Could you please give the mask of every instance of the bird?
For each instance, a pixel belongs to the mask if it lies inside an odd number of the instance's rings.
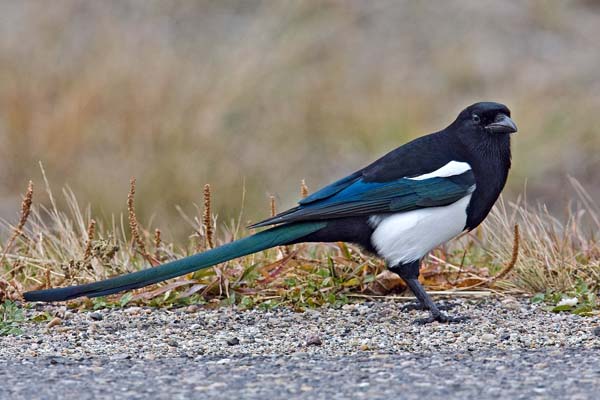
[[[213,249],[154,267],[88,284],[26,292],[23,297],[28,301],[63,301],[83,296],[98,297],[143,287],[276,246],[308,242],[346,242],[355,244],[384,260],[388,269],[401,277],[417,299],[419,307],[430,312],[425,322],[458,322],[463,318],[454,318],[441,311],[418,280],[422,260],[433,249],[466,231],[471,231],[485,219],[505,186],[511,164],[511,134],[518,131],[508,106],[494,102],[478,102],[463,109],[451,124],[437,132],[417,138],[393,150],[370,164],[300,200],[297,206],[250,226],[249,228],[270,228]]]

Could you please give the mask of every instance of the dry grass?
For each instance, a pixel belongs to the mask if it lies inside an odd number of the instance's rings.
[[[33,200],[33,182],[29,180],[27,191],[21,204],[21,209],[19,221],[15,227],[13,228],[12,233],[7,243],[4,247],[2,254],[0,258],[0,265],[3,264],[7,253],[11,250],[13,245],[15,241],[22,233],[25,225],[30,214]]]
[[[96,222],[93,218],[89,222],[87,232],[87,239],[83,258],[84,260],[88,260],[91,258],[92,254],[92,249],[93,241],[95,236]]]
[[[578,182],[572,180],[580,199],[570,206],[566,220],[563,224],[543,207],[533,208],[523,200],[513,203],[501,201],[481,228],[434,252],[423,267],[422,280],[430,290],[470,292],[473,288],[491,287],[495,290],[526,293],[569,291],[583,280],[592,290],[600,289],[600,247],[595,236],[600,228],[598,211]],[[73,193],[67,189],[62,192],[68,209],[31,205],[29,218],[10,248],[5,246],[6,257],[0,268],[0,295],[12,299],[19,298],[22,290],[93,281],[151,266],[155,260],[168,261],[211,248],[206,227],[216,222],[215,218],[183,218],[189,222],[192,233],[186,243],[165,243],[158,228],[142,227],[136,219],[136,228],[128,234],[126,228],[136,216],[132,213],[133,189],[129,193],[128,222],[121,216],[107,221],[92,217],[89,207],[82,210]],[[335,244],[306,244],[290,246],[288,250],[272,249],[228,262],[219,266],[136,291],[135,295],[125,299],[159,305],[209,301],[239,303],[245,306],[283,304],[301,307],[344,303],[350,295],[377,296],[400,293],[405,289],[402,280],[386,271],[381,261],[366,254],[356,247],[339,243]],[[219,227],[220,234],[214,237],[214,245],[220,245],[248,233],[241,228],[241,218]],[[140,251],[139,241],[155,255],[152,259]],[[20,227],[4,222],[4,230],[13,232]],[[46,190],[50,199],[54,197],[46,181]],[[205,186],[204,195],[205,211],[208,197]]]
[[[301,180],[301,185],[300,194],[301,198],[305,198],[308,197],[309,194],[309,190],[304,179]]]
[[[600,230],[600,212],[595,204],[576,180],[571,179],[573,189],[579,194],[567,208],[566,217],[562,221],[550,214],[547,208],[541,206],[534,208],[526,207],[526,201],[521,199],[514,203],[507,204],[502,200],[490,216],[488,224],[495,228],[486,230],[488,236],[487,242],[493,245],[490,250],[496,258],[509,257],[509,248],[498,245],[510,239],[512,223],[518,222],[522,230],[522,239],[519,259],[509,280],[502,283],[505,288],[516,288],[531,293],[550,291],[564,292],[573,289],[578,282],[583,281],[596,292],[600,287],[600,246],[598,234]]]
[[[214,233],[212,217],[211,206],[211,192],[209,184],[205,184],[203,193],[204,197],[204,204],[203,217],[202,222],[203,220],[204,233],[206,240],[205,246],[209,249],[214,248],[214,243],[213,239]]]

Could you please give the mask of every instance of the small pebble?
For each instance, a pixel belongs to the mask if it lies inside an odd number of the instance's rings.
[[[193,304],[189,306],[184,310],[188,313],[196,313],[201,308],[198,305],[194,304]]]
[[[517,301],[512,300],[508,300],[503,302],[503,306],[505,309],[512,310],[518,310],[522,307],[521,306]]]
[[[92,320],[99,321],[103,320],[103,315],[97,312],[93,312],[89,314],[89,316]]]
[[[309,337],[306,343],[307,346],[320,346],[322,345],[322,341],[319,336],[315,336],[317,335]]]
[[[489,342],[488,343],[494,342],[496,338],[495,335],[489,333],[481,335],[481,339],[485,342]]]
[[[142,309],[139,307],[128,307],[130,308],[126,308],[125,311],[128,315],[136,315],[140,314],[140,313]]]
[[[240,342],[238,338],[237,337],[233,337],[228,339],[227,338],[226,343],[230,346],[235,346],[240,344]]]

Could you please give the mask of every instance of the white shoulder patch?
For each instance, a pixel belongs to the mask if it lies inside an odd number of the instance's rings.
[[[406,179],[417,180],[423,180],[438,177],[445,177],[459,175],[471,169],[470,165],[467,162],[451,161],[439,169],[433,171],[433,172]]]

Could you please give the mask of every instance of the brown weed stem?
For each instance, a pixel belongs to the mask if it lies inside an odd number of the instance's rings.
[[[0,259],[0,267],[4,262],[7,254],[11,249],[13,245],[16,240],[22,233],[24,227],[30,214],[31,210],[33,195],[33,185],[32,181],[29,181],[27,191],[25,195],[21,205],[20,218],[18,223],[14,229],[12,234],[7,243],[5,247],[1,258]]]

